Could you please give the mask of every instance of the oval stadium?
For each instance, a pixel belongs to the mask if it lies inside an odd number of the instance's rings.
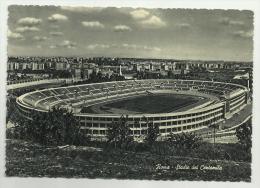
[[[210,81],[190,80],[157,79],[155,80],[133,80],[109,82],[97,83],[45,89],[27,93],[17,98],[17,102],[21,115],[29,119],[31,118],[31,111],[37,111],[43,113],[47,112],[54,107],[65,108],[73,112],[74,116],[79,120],[82,131],[86,134],[90,135],[92,139],[106,140],[108,126],[113,122],[119,121],[122,116],[127,117],[127,121],[131,129],[131,133],[135,139],[142,138],[147,132],[148,127],[148,122],[158,126],[161,138],[167,137],[171,133],[176,134],[184,132],[198,131],[230,118],[236,113],[240,111],[248,102],[249,92],[247,88],[243,86],[235,84]]]

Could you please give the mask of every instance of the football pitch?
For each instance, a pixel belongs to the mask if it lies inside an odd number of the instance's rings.
[[[132,97],[121,99],[115,101],[102,103],[88,107],[84,107],[82,110],[83,113],[119,113],[129,113],[134,114],[149,113],[153,114],[158,113],[167,113],[182,109],[185,107],[191,107],[201,102],[205,102],[206,99],[198,96],[187,95],[175,94],[155,94],[151,95],[144,95]]]

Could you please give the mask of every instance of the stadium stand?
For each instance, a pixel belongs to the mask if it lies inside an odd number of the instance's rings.
[[[160,132],[162,136],[166,136],[172,133],[176,133],[194,131],[204,128],[212,124],[220,122],[230,117],[246,105],[248,100],[248,91],[246,87],[234,84],[208,81],[190,80],[173,80],[165,79],[151,80],[134,80],[110,82],[87,84],[40,90],[24,94],[16,99],[21,113],[24,117],[31,118],[31,111],[36,110],[44,113],[56,106],[63,108],[72,108],[76,106],[83,105],[87,106],[94,105],[103,101],[110,101],[141,94],[150,94],[154,92],[168,90],[185,93],[186,92],[202,96],[207,95],[211,95],[216,98],[210,101],[206,104],[200,105],[192,110],[159,114],[128,114],[129,122],[133,136],[142,136],[147,130],[147,121],[159,126]],[[75,111],[74,114],[80,121],[83,129],[94,138],[99,138],[104,139],[107,132],[107,128],[112,121],[118,121],[123,114],[97,114],[79,113]],[[145,115],[146,121],[142,120]]]

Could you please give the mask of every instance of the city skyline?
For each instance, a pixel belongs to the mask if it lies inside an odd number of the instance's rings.
[[[100,56],[109,57],[149,58],[166,59],[220,60],[231,61],[252,61],[253,57],[253,12],[249,11],[230,10],[182,9],[152,9],[138,8],[140,9],[126,8],[71,7],[39,6],[9,6],[8,33],[8,56],[71,56],[94,57]]]

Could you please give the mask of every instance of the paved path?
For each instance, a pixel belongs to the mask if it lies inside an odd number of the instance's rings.
[[[215,138],[216,143],[235,143],[238,141],[236,136],[235,134],[235,130],[231,130],[233,126],[234,127],[235,127],[242,123],[246,120],[252,115],[252,104],[249,104],[244,107],[244,108],[229,119],[219,124],[221,127],[221,129],[220,130],[216,130],[216,136],[217,134],[216,140]],[[202,139],[207,142],[213,143],[214,138],[213,137],[213,129],[206,129],[200,134],[205,137],[209,136],[207,138]]]
[[[252,114],[252,104],[247,104],[243,109],[235,114],[229,119],[228,119],[221,123],[219,125],[226,129],[227,128],[229,128],[237,125],[238,124],[239,124],[245,120],[246,118]]]

